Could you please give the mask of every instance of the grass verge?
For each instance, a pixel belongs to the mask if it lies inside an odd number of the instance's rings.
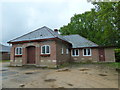
[[[5,62],[10,62],[10,60],[0,60],[0,63]]]
[[[95,63],[91,62],[73,62],[71,63],[65,63],[60,65],[59,68],[70,67],[74,66],[75,67],[81,66],[84,65],[89,65],[87,64],[91,65],[89,64],[94,65],[103,65],[115,68],[119,68],[120,70],[120,63],[118,62],[93,62]]]

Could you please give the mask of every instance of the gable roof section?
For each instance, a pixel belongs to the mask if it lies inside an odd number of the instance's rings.
[[[53,38],[57,38],[61,39],[65,41],[68,41],[66,39],[65,39],[60,35],[49,28],[45,26],[43,27],[31,32],[19,37],[8,42],[8,43],[15,42],[26,41],[35,40],[46,39]],[[69,43],[70,42],[68,42],[68,43]]]
[[[57,38],[61,40],[65,41],[71,44],[72,44],[72,48],[76,48],[89,47],[97,47],[98,45],[94,43],[93,42],[88,40],[85,38],[81,36],[76,34],[77,35],[71,35],[63,36],[55,32],[49,28],[45,26],[43,27],[31,32],[19,37],[8,42],[8,43],[17,42],[30,41],[34,40],[32,41],[36,40],[40,40],[49,39]]]
[[[10,52],[10,48],[11,47],[7,46],[0,44],[0,52]]]
[[[98,45],[94,43],[93,42],[88,40],[85,38],[81,36],[76,34],[77,35],[71,35],[63,36],[68,42],[72,43],[72,48],[76,48],[87,47],[97,47]]]

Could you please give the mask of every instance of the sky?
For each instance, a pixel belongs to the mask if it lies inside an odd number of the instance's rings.
[[[92,7],[93,8],[95,7],[90,3],[87,2],[87,0],[1,0],[0,3],[0,39],[1,37],[0,43],[5,44],[3,45],[8,45],[7,42],[11,40],[27,33],[35,30],[44,26],[46,26],[54,30],[54,29],[58,29],[64,25],[66,25],[70,22],[70,18],[76,14],[80,14],[85,12],[86,11],[90,11]]]

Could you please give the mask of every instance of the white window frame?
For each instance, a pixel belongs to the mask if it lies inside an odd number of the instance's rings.
[[[71,51],[71,55],[74,56],[79,56],[79,49],[72,49]],[[73,55],[73,50],[75,50],[75,55]],[[76,50],[78,50],[78,55],[76,55]]]
[[[69,49],[67,47],[66,52],[66,54],[69,54]]]
[[[41,47],[41,54],[50,54],[50,49],[51,51],[50,46],[50,45],[44,45],[42,46]],[[49,48],[49,53],[46,53],[46,47],[48,46]],[[42,47],[44,47],[45,46],[45,53],[42,53]]]
[[[61,54],[64,54],[64,50],[62,46],[61,50]]]
[[[83,56],[92,56],[91,48],[84,48],[83,51]],[[84,49],[86,49],[86,55],[84,55]],[[88,55],[88,49],[90,49],[90,55]]]
[[[22,55],[22,47],[16,47],[15,50],[15,55],[21,55]],[[21,50],[21,54],[20,53],[20,48]],[[17,50],[18,48],[18,52],[17,54]]]

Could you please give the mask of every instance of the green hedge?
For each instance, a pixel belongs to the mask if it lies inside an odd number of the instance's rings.
[[[120,62],[120,48],[116,49],[115,50],[115,54],[116,62]]]

